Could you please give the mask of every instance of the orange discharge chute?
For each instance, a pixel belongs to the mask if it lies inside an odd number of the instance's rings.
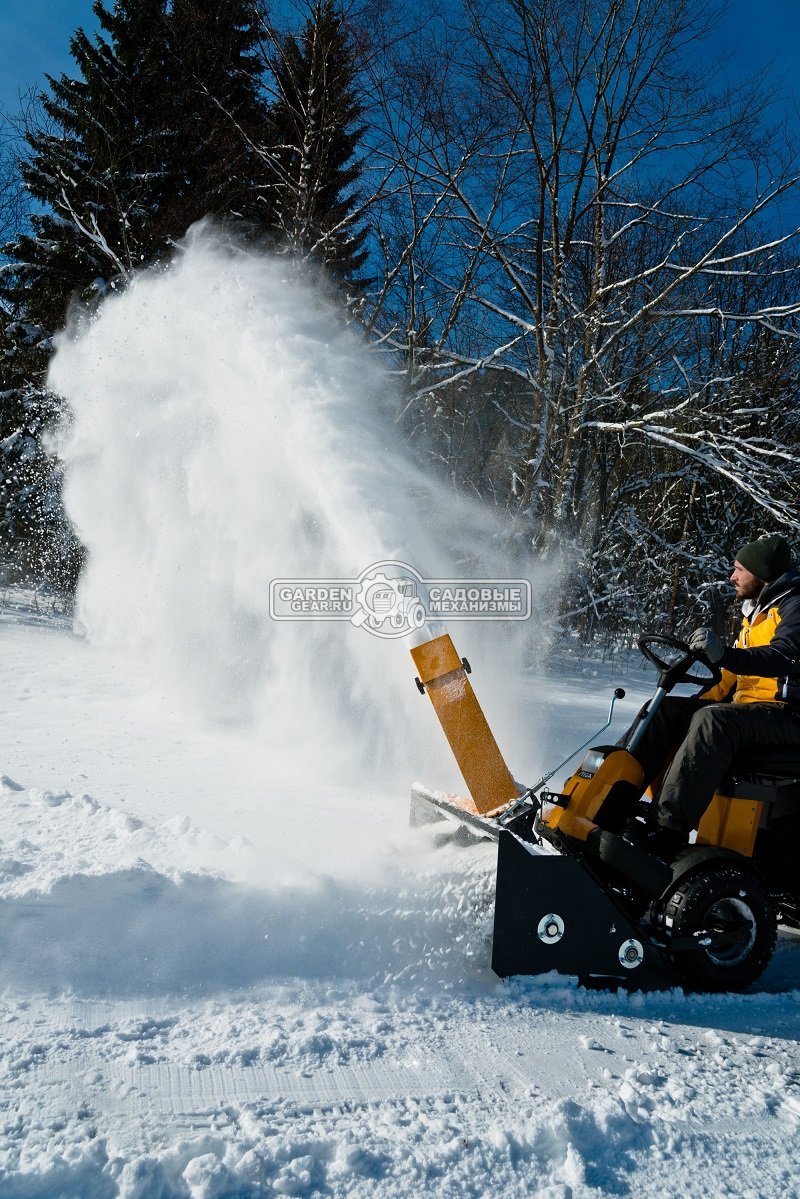
[[[482,815],[495,811],[517,797],[517,787],[500,751],[467,676],[468,664],[459,657],[449,635],[445,634],[412,649],[411,654],[418,673],[418,684],[429,696],[454,755],[468,789],[476,812]]]

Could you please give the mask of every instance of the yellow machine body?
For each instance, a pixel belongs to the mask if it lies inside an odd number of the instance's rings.
[[[543,821],[548,827],[583,842],[597,826],[596,817],[614,785],[621,781],[643,787],[643,774],[640,765],[632,755],[621,749],[609,753],[594,769],[594,761],[599,751],[590,749],[578,770],[567,780],[561,793],[567,802],[564,806],[554,806]],[[734,851],[746,857],[752,857],[763,806],[762,802],[744,797],[716,794],[700,821],[697,832],[697,844],[714,846]]]
[[[469,680],[464,663],[457,653],[450,636],[445,634],[410,650],[421,684],[430,699],[466,784],[476,812],[485,815],[502,807],[517,797],[517,787],[500,751]]]
[[[566,783],[561,794],[569,799],[568,806],[554,806],[544,821],[549,827],[583,842],[596,827],[595,818],[614,785],[620,781],[644,787],[643,769],[632,755],[623,750],[616,751],[606,756],[594,770],[586,768],[598,751],[590,750],[577,770]]]
[[[763,803],[759,801],[740,797],[732,797],[716,794],[699,823],[697,833],[697,843],[718,846],[735,851],[747,857],[752,856],[759,826]]]

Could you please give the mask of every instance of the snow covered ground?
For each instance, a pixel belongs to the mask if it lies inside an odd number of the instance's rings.
[[[58,617],[7,601],[0,616],[0,1071],[0,1196],[4,1199],[249,1199],[256,1196],[527,1196],[580,1199],[595,1195],[785,1197],[800,1194],[800,938],[784,929],[773,963],[754,993],[736,997],[587,993],[567,978],[499,982],[488,969],[494,847],[433,847],[431,833],[406,828],[408,792],[418,764],[377,781],[356,772],[330,779],[312,744],[302,759],[277,754],[261,738],[187,716],[140,663],[96,651]],[[603,669],[596,680],[575,672],[513,683],[538,748],[529,761],[510,763],[519,777],[543,771],[604,721],[611,685],[629,688],[614,731],[619,731],[647,688],[645,675]],[[419,719],[436,723],[426,703]]]

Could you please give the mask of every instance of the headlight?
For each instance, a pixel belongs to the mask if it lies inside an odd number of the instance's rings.
[[[605,759],[605,755],[604,751],[594,749],[590,749],[585,755],[580,767],[579,773],[584,777],[592,777],[596,772]]]

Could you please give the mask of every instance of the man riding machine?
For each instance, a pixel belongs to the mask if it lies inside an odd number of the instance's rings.
[[[666,697],[633,745],[634,729],[626,744],[641,765],[648,787],[663,773],[652,827],[644,835],[637,826],[629,827],[626,835],[660,856],[672,857],[687,843],[690,831],[698,826],[713,797],[735,760],[745,761],[753,753],[766,762],[774,749],[776,761],[800,758],[800,574],[791,568],[791,549],[784,539],[774,534],[751,542],[738,552],[731,578],[737,598],[743,601],[743,623],[735,645],[727,648],[712,630],[701,627],[690,636],[688,646],[702,660],[719,669],[720,680],[697,697]],[[664,753],[678,747],[664,773]]]
[[[697,629],[686,644],[661,635],[642,638],[640,648],[659,669],[658,687],[619,745],[593,747],[560,793],[544,793],[530,822],[531,838],[552,846],[572,862],[570,878],[536,879],[511,842],[500,841],[493,964],[497,973],[539,973],[549,960],[553,969],[587,977],[635,972],[651,986],[668,977],[705,989],[738,989],[751,983],[766,967],[775,945],[777,915],[789,923],[800,921],[800,573],[792,567],[790,546],[773,534],[742,546],[731,577],[738,598],[744,601],[742,627],[735,645],[727,648],[711,629]],[[548,907],[529,937],[510,912],[526,886],[534,917],[546,902]],[[699,696],[673,696],[669,693],[679,682],[702,683]],[[519,843],[524,842],[524,814],[505,825]],[[567,899],[568,916],[553,898],[556,890]],[[652,802],[639,798],[649,786]]]

